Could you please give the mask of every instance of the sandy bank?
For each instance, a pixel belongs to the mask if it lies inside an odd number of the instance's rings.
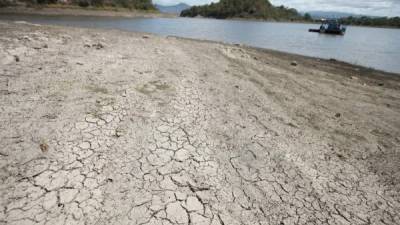
[[[109,30],[41,26],[0,21],[0,224],[230,224],[400,224],[400,78],[394,75],[341,63],[251,48],[216,43]]]

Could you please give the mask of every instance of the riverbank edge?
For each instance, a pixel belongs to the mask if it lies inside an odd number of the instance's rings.
[[[232,43],[202,39],[189,38],[170,35],[165,36],[146,32],[133,31],[129,31],[111,28],[112,29],[98,28],[81,28],[83,29],[114,32],[114,36],[119,33],[130,34],[134,33],[138,35],[149,35],[161,38],[172,38],[183,41],[197,42],[198,43],[219,44],[224,46],[241,48],[246,50],[254,56],[256,60],[258,57],[271,56],[281,60],[283,62],[282,66],[286,69],[295,70],[297,65],[300,65],[306,67],[314,67],[322,71],[334,74],[340,76],[344,79],[356,79],[365,84],[389,87],[397,89],[398,85],[392,85],[391,82],[400,83],[400,73],[389,72],[377,69],[354,64],[334,59],[327,59],[297,54],[271,49],[257,47],[236,43]],[[18,21],[20,22],[3,20],[3,22],[16,24],[21,23],[32,26],[38,25],[42,27],[56,28],[60,29],[65,28],[65,26],[55,25],[45,25],[32,23],[24,21]],[[296,66],[291,65],[296,63]]]
[[[176,15],[163,13],[156,11],[132,10],[121,8],[84,8],[76,6],[61,7],[57,6],[45,6],[41,7],[6,7],[0,8],[0,14],[12,14],[31,15],[54,16],[83,16],[114,17],[137,18],[172,18],[177,17]]]
[[[202,39],[188,38],[176,36],[167,36],[167,38],[174,38],[182,40],[214,44],[219,44],[231,47],[234,46],[245,49],[252,52],[271,55],[278,58],[282,60],[288,61],[289,64],[293,62],[299,63],[303,63],[312,66],[318,66],[319,64],[323,64],[328,66],[332,66],[335,70],[343,70],[348,73],[339,74],[348,78],[352,78],[349,76],[359,75],[365,78],[369,78],[381,80],[386,79],[393,80],[400,83],[400,73],[395,73],[355,64],[343,61],[338,60],[333,58],[329,59],[298,54],[271,49],[251,46],[243,44],[235,43],[230,43],[221,41],[217,41]],[[141,34],[141,33],[146,34],[143,32],[134,32]],[[153,34],[152,35],[159,36],[161,35]],[[128,31],[122,31],[125,32],[130,32]]]

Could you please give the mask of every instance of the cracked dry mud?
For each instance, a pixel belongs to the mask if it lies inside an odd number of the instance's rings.
[[[162,37],[117,31],[54,27],[0,22],[0,145],[0,224],[202,224],[206,225],[261,224],[400,224],[400,84],[399,79],[390,75],[338,63],[230,45]],[[289,65],[294,58],[298,66]]]

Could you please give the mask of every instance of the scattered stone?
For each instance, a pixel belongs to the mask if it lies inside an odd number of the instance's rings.
[[[98,44],[93,44],[92,47],[94,47],[98,50],[104,48],[104,45],[101,43],[96,43]]]
[[[89,116],[86,116],[85,120],[87,121],[85,122],[92,123],[97,123],[99,119],[95,117],[92,115],[87,115]]]
[[[122,128],[118,127],[115,131],[115,135],[116,137],[120,137],[123,136],[123,132],[124,133]]]
[[[48,152],[49,148],[49,146],[45,143],[41,143],[40,146],[41,151],[44,153]]]
[[[291,66],[297,66],[299,64],[295,61],[292,61],[291,64]]]
[[[336,118],[340,118],[341,117],[341,113],[336,113],[335,116]]]
[[[24,40],[31,41],[32,39],[28,36],[23,36],[22,39]]]
[[[121,94],[122,97],[126,97],[127,95],[127,91],[125,89]]]

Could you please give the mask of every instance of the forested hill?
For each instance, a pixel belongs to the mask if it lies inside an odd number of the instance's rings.
[[[145,10],[155,10],[153,3],[152,5],[152,0],[0,0],[0,7],[9,6],[14,6],[24,4],[28,6],[34,6],[54,4],[59,5],[77,5],[83,7],[118,7],[134,9]]]
[[[221,0],[217,3],[212,3],[208,5],[198,6],[194,6],[188,9],[181,12],[181,17],[194,17],[199,16],[215,18],[221,19],[230,18],[249,18],[262,19],[285,20],[297,20],[303,17],[294,9],[290,9],[283,6],[276,7],[271,4],[268,0]]]

